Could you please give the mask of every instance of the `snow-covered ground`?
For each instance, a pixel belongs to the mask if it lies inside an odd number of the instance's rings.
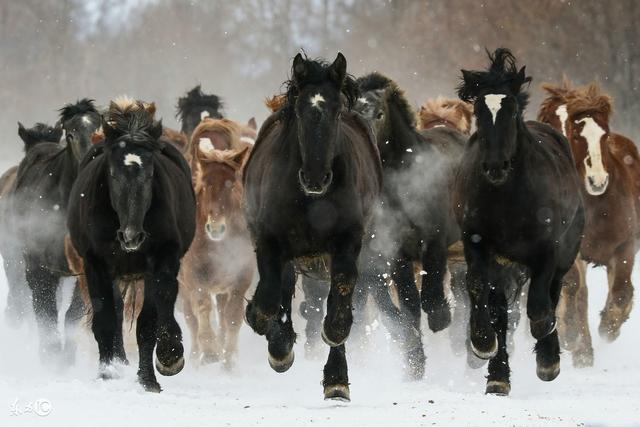
[[[617,341],[607,345],[597,334],[598,313],[604,304],[607,288],[604,270],[590,270],[590,326],[594,333],[595,363],[594,368],[579,370],[572,368],[570,354],[562,354],[562,373],[553,383],[545,383],[536,379],[532,340],[526,334],[524,321],[516,335],[516,350],[512,357],[512,391],[509,397],[484,396],[486,370],[467,370],[464,359],[452,355],[446,334],[435,335],[425,331],[427,373],[423,381],[408,383],[403,381],[396,356],[380,328],[375,344],[370,350],[350,353],[351,403],[324,402],[321,384],[323,360],[304,360],[303,335],[295,346],[297,361],[286,374],[277,374],[268,367],[265,338],[256,336],[245,326],[241,331],[240,360],[234,373],[228,373],[218,366],[198,368],[188,363],[181,374],[170,378],[157,376],[164,390],[160,395],[145,393],[136,382],[136,354],[129,354],[133,365],[122,369],[122,379],[107,382],[96,379],[96,345],[88,332],[82,337],[77,365],[60,372],[47,371],[38,361],[34,328],[26,326],[16,332],[0,322],[0,425],[120,426],[137,425],[171,426],[326,425],[370,426],[379,425],[449,425],[453,426],[480,425],[579,425],[640,426],[640,309],[636,306]],[[5,309],[6,282],[0,270],[0,311]],[[302,335],[305,326],[299,319],[295,329]],[[183,326],[187,349],[189,334]],[[637,272],[633,281],[640,284]]]

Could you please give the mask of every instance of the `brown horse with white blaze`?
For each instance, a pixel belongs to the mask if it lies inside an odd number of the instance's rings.
[[[212,119],[206,118],[195,129],[188,147],[187,156],[191,167],[197,206],[196,217],[196,233],[193,243],[183,260],[179,276],[185,316],[192,336],[192,357],[200,363],[210,363],[222,360],[225,367],[231,368],[237,351],[238,334],[243,318],[244,296],[252,281],[255,270],[252,246],[241,206],[243,190],[241,175],[242,168],[252,146],[241,140],[241,126],[227,119]],[[217,334],[212,327],[210,318],[213,307],[212,296],[216,296],[219,330]]]
[[[610,131],[609,121],[612,110],[612,99],[595,83],[573,89],[566,81],[563,86],[564,96],[558,98],[562,103],[556,109],[561,129],[569,139],[578,171],[583,180],[582,194],[585,202],[586,214],[586,223],[579,257],[586,262],[607,267],[609,291],[605,307],[601,314],[599,330],[601,336],[611,342],[619,336],[621,326],[627,319],[632,308],[633,292],[631,276],[640,236],[640,157],[634,143],[626,137]],[[586,314],[586,289],[581,293],[569,288],[565,293],[567,298],[566,307],[568,316],[574,316],[574,309]],[[574,321],[566,321],[567,335],[572,340],[585,338],[588,333],[585,314]],[[553,95],[554,86],[546,85],[545,89]],[[562,114],[562,105],[566,105],[566,115]]]

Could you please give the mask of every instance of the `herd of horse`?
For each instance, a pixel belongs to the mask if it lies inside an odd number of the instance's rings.
[[[185,364],[181,329],[175,317],[176,304],[181,308],[191,334],[191,359],[198,364],[220,362],[230,370],[236,362],[238,335],[243,321],[268,341],[268,362],[276,372],[286,372],[294,362],[293,298],[299,278],[305,295],[298,311],[306,319],[305,352],[313,355],[322,341],[330,347],[322,382],[326,399],[350,400],[345,342],[354,328],[356,338],[364,336],[373,310],[400,348],[407,379],[422,379],[426,369],[421,327],[422,310],[433,333],[455,327],[451,346],[475,368],[489,360],[486,393],[504,395],[510,392],[509,350],[523,299],[535,348],[537,377],[549,382],[560,374],[560,347],[571,352],[575,367],[593,366],[593,351],[587,319],[586,264],[606,267],[610,288],[598,332],[609,341],[616,339],[631,310],[633,293],[631,277],[640,229],[640,157],[633,141],[608,129],[613,101],[594,83],[574,87],[569,81],[541,86],[547,94],[535,122],[524,119],[531,79],[506,48],[490,53],[486,70],[462,71],[457,99],[430,99],[416,112],[394,80],[376,72],[354,79],[347,71],[347,60],[340,52],[332,63],[296,55],[283,93],[265,101],[271,113],[257,132],[255,119],[243,124],[224,117],[221,99],[196,87],[177,101],[181,131],[166,128],[155,117],[155,104],[122,96],[101,110],[89,98],[63,106],[56,125],[17,126],[25,157],[0,178],[0,249],[9,286],[5,319],[17,327],[31,311],[36,317],[41,358],[48,363],[73,364],[80,320],[89,317],[99,352],[99,377],[109,379],[118,375],[115,365],[128,362],[123,327],[126,318],[134,322],[139,356],[138,380],[146,391],[162,391],[155,374],[176,375]],[[64,338],[59,332],[56,294],[62,279],[74,284],[71,302],[65,314]],[[259,279],[252,298],[244,302],[255,276]]]

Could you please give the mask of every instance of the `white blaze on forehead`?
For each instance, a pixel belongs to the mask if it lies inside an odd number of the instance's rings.
[[[325,101],[324,97],[320,94],[318,93],[313,96],[312,96],[310,100],[311,106],[316,108],[320,110],[322,108],[320,105],[321,101],[323,104]]]
[[[141,167],[142,167],[142,159],[138,155],[131,153],[127,153],[124,158],[124,165],[126,166],[130,166],[135,164]]]
[[[210,117],[210,113],[206,110],[204,110],[200,113],[200,117],[202,121],[203,120],[208,117]]]
[[[210,138],[204,137],[199,139],[199,150],[203,153],[208,153],[214,150],[215,150],[215,148]]]
[[[367,98],[363,97],[359,97],[361,98],[358,98],[358,101],[365,105],[369,103],[368,102]]]
[[[564,136],[567,137],[566,122],[568,118],[567,106],[565,104],[561,104],[563,105],[558,106],[555,112],[559,119],[561,124],[561,129]]]
[[[484,96],[485,103],[492,115],[493,124],[495,124],[496,119],[498,111],[500,110],[501,106],[502,99],[507,96],[503,94],[488,94]]]
[[[608,180],[608,174],[605,169],[602,160],[601,139],[605,132],[591,117],[586,117],[578,121],[578,123],[585,123],[580,135],[585,138],[587,142],[588,155],[584,158],[585,172],[585,178],[587,191],[591,194],[598,195],[604,193],[604,188],[600,191],[595,191],[588,181],[592,181],[595,187],[604,187]]]
[[[83,117],[82,115],[82,122],[88,125],[92,123],[92,121],[89,117],[88,115],[84,115]]]

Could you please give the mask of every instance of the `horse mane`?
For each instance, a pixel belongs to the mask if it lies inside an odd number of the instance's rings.
[[[405,93],[394,81],[380,73],[376,72],[373,72],[357,79],[358,86],[361,92],[366,92],[374,90],[383,90],[387,92],[387,99],[389,103],[395,105],[406,122],[406,123],[412,127],[416,127],[416,120],[415,113],[407,99]]]
[[[235,122],[228,119],[215,119],[207,117],[200,122],[198,126],[194,130],[192,136],[186,150],[187,155],[192,159],[197,160],[209,160],[209,155],[200,149],[200,135],[207,132],[215,132],[220,133],[228,137],[232,148],[240,147],[242,144],[240,138],[241,127]],[[217,150],[209,150],[212,151],[219,151]]]
[[[143,145],[155,144],[159,144],[158,139],[160,135],[154,136],[158,127],[162,126],[161,122],[155,121],[151,111],[144,107],[150,105],[141,101],[128,99],[126,102],[119,98],[119,104],[112,100],[104,116],[104,123],[103,127],[105,132],[106,140],[110,139],[108,133],[114,132],[117,135],[121,136],[128,135],[131,142]],[[106,131],[108,127],[110,132]]]
[[[264,103],[267,108],[270,112],[274,113],[278,111],[282,108],[285,103],[286,99],[286,95],[282,94],[277,94],[279,95],[274,95],[271,97],[265,99]]]
[[[62,128],[58,126],[54,127],[44,123],[36,123],[32,128],[24,128],[21,123],[18,123],[19,127],[18,133],[24,143],[25,152],[29,150],[36,145],[43,142],[59,143],[62,133]]]
[[[188,112],[198,107],[204,107],[212,110],[211,113],[214,118],[221,118],[223,117],[219,110],[223,109],[223,103],[219,96],[212,94],[206,94],[202,92],[201,85],[197,85],[192,89],[183,97],[178,98],[178,102],[176,108],[176,118],[181,121],[183,121]]]
[[[307,69],[304,84],[319,84],[331,80],[329,73],[331,64],[321,59],[310,59],[303,53]],[[280,110],[287,121],[294,116],[294,110],[295,102],[299,94],[300,90],[296,81],[292,77],[282,84],[286,89],[283,95],[284,99],[281,106]],[[359,91],[356,81],[352,75],[347,73],[339,89],[346,101],[346,106],[349,111],[355,104]],[[290,75],[294,75],[293,64]]]
[[[531,82],[532,78],[525,76],[525,68],[523,67],[518,71],[515,58],[511,52],[505,48],[497,48],[493,54],[486,50],[490,63],[487,71],[474,71],[462,70],[463,77],[461,82],[457,88],[458,97],[464,101],[473,102],[484,91],[504,91],[516,97],[518,103],[521,111],[524,111],[528,103],[529,95],[527,92],[521,90],[523,85]]]
[[[572,92],[573,96],[567,101],[567,108],[570,115],[575,115],[592,112],[597,112],[605,115],[608,120],[612,111],[612,98],[608,94],[604,93],[598,84],[594,82],[592,82],[584,86],[577,88]]]
[[[467,102],[458,99],[446,98],[439,96],[437,98],[428,100],[422,105],[418,114],[419,127],[424,129],[434,122],[445,121],[453,125],[462,133],[469,134],[471,126],[471,118],[473,115],[473,106]]]
[[[75,104],[69,103],[65,105],[60,109],[58,110],[60,114],[60,121],[63,123],[69,120],[78,115],[82,115],[91,113],[94,114],[99,114],[94,104],[95,100],[87,98],[80,99]]]
[[[561,84],[554,84],[546,82],[541,85],[541,89],[547,92],[547,96],[542,102],[538,113],[537,120],[544,122],[550,122],[549,118],[556,114],[555,110],[559,105],[566,104],[574,89],[572,84],[565,75]]]

